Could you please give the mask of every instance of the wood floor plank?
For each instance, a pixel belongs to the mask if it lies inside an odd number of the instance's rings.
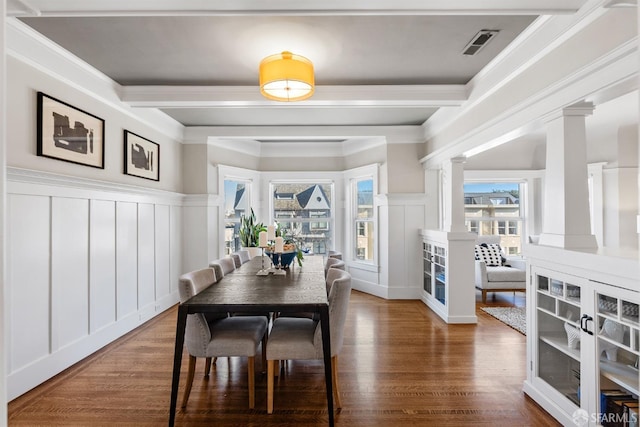
[[[461,426],[468,425],[559,426],[557,422],[521,391],[525,377],[526,337],[478,309],[479,325],[447,325],[420,301],[387,301],[354,290],[350,304],[343,350],[339,358],[339,371],[343,409],[336,414],[336,425],[351,426]],[[176,315],[175,307],[38,387],[9,403],[9,426],[165,426],[168,420]],[[256,409],[248,409],[247,362],[240,358],[219,358],[209,378],[204,378],[204,360],[199,360],[188,405],[185,410],[177,409],[176,426],[319,426],[328,424],[324,388],[324,369],[321,361],[288,361],[283,374],[275,380],[275,407],[273,416],[266,413],[266,379],[259,362],[256,368]],[[524,298],[520,295],[502,294],[494,300],[489,297],[487,305],[524,305]],[[179,398],[181,398],[187,370],[187,358],[184,354]]]

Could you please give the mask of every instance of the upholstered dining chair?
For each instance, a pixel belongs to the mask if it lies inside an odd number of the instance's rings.
[[[268,320],[263,316],[247,316],[229,317],[225,314],[207,316],[203,313],[188,314],[185,332],[185,342],[189,356],[189,363],[187,380],[182,404],[182,408],[186,407],[192,386],[195,371],[196,359],[200,357],[206,358],[205,377],[209,375],[211,357],[247,357],[249,398],[249,408],[255,408],[255,356],[261,341],[264,356],[267,340]],[[211,267],[183,274],[179,279],[179,293],[181,302],[185,301],[216,283],[216,274]]]
[[[209,267],[214,269],[216,277],[220,280],[226,275],[236,270],[236,262],[233,257],[224,257],[210,262]],[[233,312],[229,314],[233,316],[244,315],[253,315],[256,313],[237,312]],[[264,315],[268,319],[270,319],[270,313],[261,313],[258,315]]]
[[[272,415],[274,406],[274,380],[276,366],[280,360],[300,360],[323,359],[323,351],[320,321],[307,318],[280,317],[274,320],[269,337],[269,344],[267,348],[267,412]],[[336,278],[330,288],[328,300],[329,308],[332,366],[332,382],[335,402],[338,409],[342,406],[339,394],[338,373],[338,357],[343,345],[343,336],[351,290],[351,276],[346,271],[336,270]]]
[[[229,256],[227,256],[215,260],[210,262],[209,267],[213,268],[216,274],[216,277],[220,280],[226,275],[236,270],[236,264],[233,258]]]
[[[327,273],[330,268],[334,268],[344,270],[346,270],[346,266],[345,262],[339,259],[335,258],[326,258],[328,259],[325,261],[324,272],[326,278],[327,274]]]
[[[237,269],[243,264],[251,260],[251,258],[250,254],[248,250],[239,250],[234,252],[230,255],[233,259],[235,263],[235,268]]]
[[[333,250],[329,250],[328,253],[328,258],[331,258],[342,259],[342,253],[338,251]]]

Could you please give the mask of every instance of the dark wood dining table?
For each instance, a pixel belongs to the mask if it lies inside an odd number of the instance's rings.
[[[269,258],[256,257],[195,296],[180,304],[178,311],[172,383],[169,425],[174,426],[187,315],[193,313],[217,313],[236,312],[262,314],[266,312],[292,313],[303,312],[315,312],[319,314],[321,323],[327,403],[330,427],[334,425],[333,397],[331,375],[331,358],[328,302],[325,283],[323,256],[305,256],[305,261],[301,267],[294,262],[284,275],[255,275],[263,266],[267,267],[271,265]]]

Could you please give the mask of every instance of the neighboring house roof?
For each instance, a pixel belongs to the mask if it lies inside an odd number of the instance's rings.
[[[510,193],[506,192],[491,192],[487,193],[464,193],[465,200],[465,204],[490,205],[498,205],[503,204],[508,205],[519,204],[519,199]]]
[[[243,186],[238,186],[236,191],[235,198],[234,206],[234,210],[237,210],[239,206],[243,206],[241,204],[245,195],[245,187]]]
[[[321,186],[316,184],[301,192],[296,195],[298,202],[303,209],[329,209],[330,207],[329,201],[326,195]]]

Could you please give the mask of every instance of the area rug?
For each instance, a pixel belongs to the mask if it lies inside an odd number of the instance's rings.
[[[523,307],[482,307],[481,309],[497,319],[523,334],[526,335],[526,309]]]

